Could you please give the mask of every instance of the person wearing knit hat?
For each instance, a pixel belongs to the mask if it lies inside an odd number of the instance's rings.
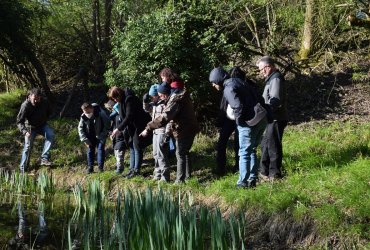
[[[157,87],[159,88],[157,89],[158,93],[166,95],[170,95],[171,91],[171,87],[164,83],[163,83]]]
[[[153,96],[157,96],[158,95],[158,91],[157,91],[159,84],[154,84],[150,87],[149,91],[149,95],[153,97]]]
[[[223,90],[223,98],[225,102],[225,108],[228,104],[232,110],[233,117],[230,116],[229,119],[234,119],[238,133],[239,139],[239,150],[238,154],[239,158],[239,177],[237,183],[237,188],[254,188],[256,185],[258,170],[258,163],[255,149],[259,143],[266,125],[266,119],[262,119],[256,125],[250,125],[248,122],[252,120],[255,116],[255,112],[254,108],[259,101],[258,94],[255,89],[250,86],[245,84],[244,81],[238,78],[229,78],[229,75],[222,67],[213,69],[210,73],[209,80],[217,90]],[[226,111],[225,117],[227,114],[227,108]],[[232,130],[233,126],[229,129]]]
[[[153,180],[163,181],[168,182],[170,179],[170,172],[169,174],[170,167],[168,158],[169,148],[169,144],[162,144],[162,143],[170,132],[170,124],[166,125],[153,130],[153,156],[155,164],[153,174]],[[166,105],[166,101],[170,91],[170,87],[165,84],[162,86],[158,84],[155,84],[151,86],[148,94],[151,98],[152,102],[146,102],[143,98],[143,109],[150,114],[153,120],[162,115],[162,114],[165,109]],[[159,98],[165,96],[167,98]]]
[[[152,131],[171,123],[172,133],[175,139],[176,145],[177,171],[175,184],[184,183],[186,179],[191,178],[191,161],[190,152],[195,136],[200,130],[200,128],[195,115],[194,107],[191,100],[189,92],[185,89],[176,91],[172,93],[169,84],[174,81],[168,81],[169,77],[165,79],[167,71],[172,72],[166,68],[161,71],[161,79],[168,84],[161,84],[158,88],[158,92],[161,100],[166,100],[166,107],[162,114],[147,124],[146,128],[141,132],[140,136],[145,137]]]

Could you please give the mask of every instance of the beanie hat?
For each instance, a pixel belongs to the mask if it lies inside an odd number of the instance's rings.
[[[150,87],[149,91],[149,95],[153,97],[153,96],[157,96],[158,94],[158,89],[157,91],[159,84],[154,84]]]
[[[163,83],[157,87],[159,88],[157,89],[158,93],[169,95],[170,95],[171,91],[171,89],[167,84]]]
[[[228,78],[229,78],[229,74],[221,67],[216,67],[218,68],[214,68],[210,73],[209,78],[210,83],[221,84]]]

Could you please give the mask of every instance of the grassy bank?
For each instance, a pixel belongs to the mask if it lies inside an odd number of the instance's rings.
[[[169,184],[159,184],[166,190],[176,193],[179,189],[184,192],[191,193],[195,200],[194,205],[220,206],[225,217],[232,210],[238,210],[246,213],[248,234],[253,242],[268,242],[272,246],[326,248],[369,248],[370,194],[370,123],[317,121],[288,127],[284,136],[284,164],[285,178],[281,181],[273,183],[260,183],[255,190],[235,190],[237,174],[231,174],[218,180],[210,171],[215,167],[215,144],[217,137],[216,131],[208,131],[198,136],[193,147],[194,177],[185,185],[176,186]],[[108,154],[105,173],[86,176],[83,172],[85,165],[85,149],[78,140],[77,129],[77,120],[66,119],[50,121],[56,132],[56,144],[52,152],[54,165],[52,169],[56,181],[61,189],[68,189],[78,182],[82,184],[92,179],[99,179],[111,190],[109,195],[114,198],[120,188],[141,189],[148,187],[157,187],[157,183],[151,180],[152,167],[150,149],[146,153],[147,164],[141,169],[144,176],[128,181],[114,173],[115,160],[112,154]],[[0,95],[0,115],[1,119],[0,142],[1,167],[17,169],[23,140],[15,125],[15,116],[20,104],[19,93],[14,94]],[[31,163],[33,169],[39,169],[37,159],[43,140],[36,140]],[[228,154],[228,165],[233,166],[233,156],[230,143]],[[171,159],[171,178],[174,179],[175,169],[175,159]]]

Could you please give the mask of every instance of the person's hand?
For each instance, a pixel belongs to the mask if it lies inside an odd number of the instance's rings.
[[[146,137],[148,135],[148,131],[146,129],[142,131],[139,136],[142,137]]]
[[[166,147],[166,144],[167,146],[170,140],[170,136],[167,134],[165,134],[162,139],[162,140],[159,144],[160,147],[162,148]]]
[[[30,135],[30,132],[26,132],[25,136],[28,137],[30,137],[31,133]]]
[[[145,95],[144,93],[143,100],[144,103],[149,103],[150,101],[150,96],[147,92]]]
[[[89,144],[86,142],[84,143],[87,148],[89,147]]]
[[[116,134],[120,131],[118,129],[114,129],[112,132],[111,137],[112,138],[116,136]]]

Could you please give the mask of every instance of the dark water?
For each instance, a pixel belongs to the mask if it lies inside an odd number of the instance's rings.
[[[0,249],[67,249],[66,232],[67,231],[69,211],[65,210],[65,207],[52,201],[45,202],[34,197],[13,197],[9,196],[7,200],[0,200]]]

